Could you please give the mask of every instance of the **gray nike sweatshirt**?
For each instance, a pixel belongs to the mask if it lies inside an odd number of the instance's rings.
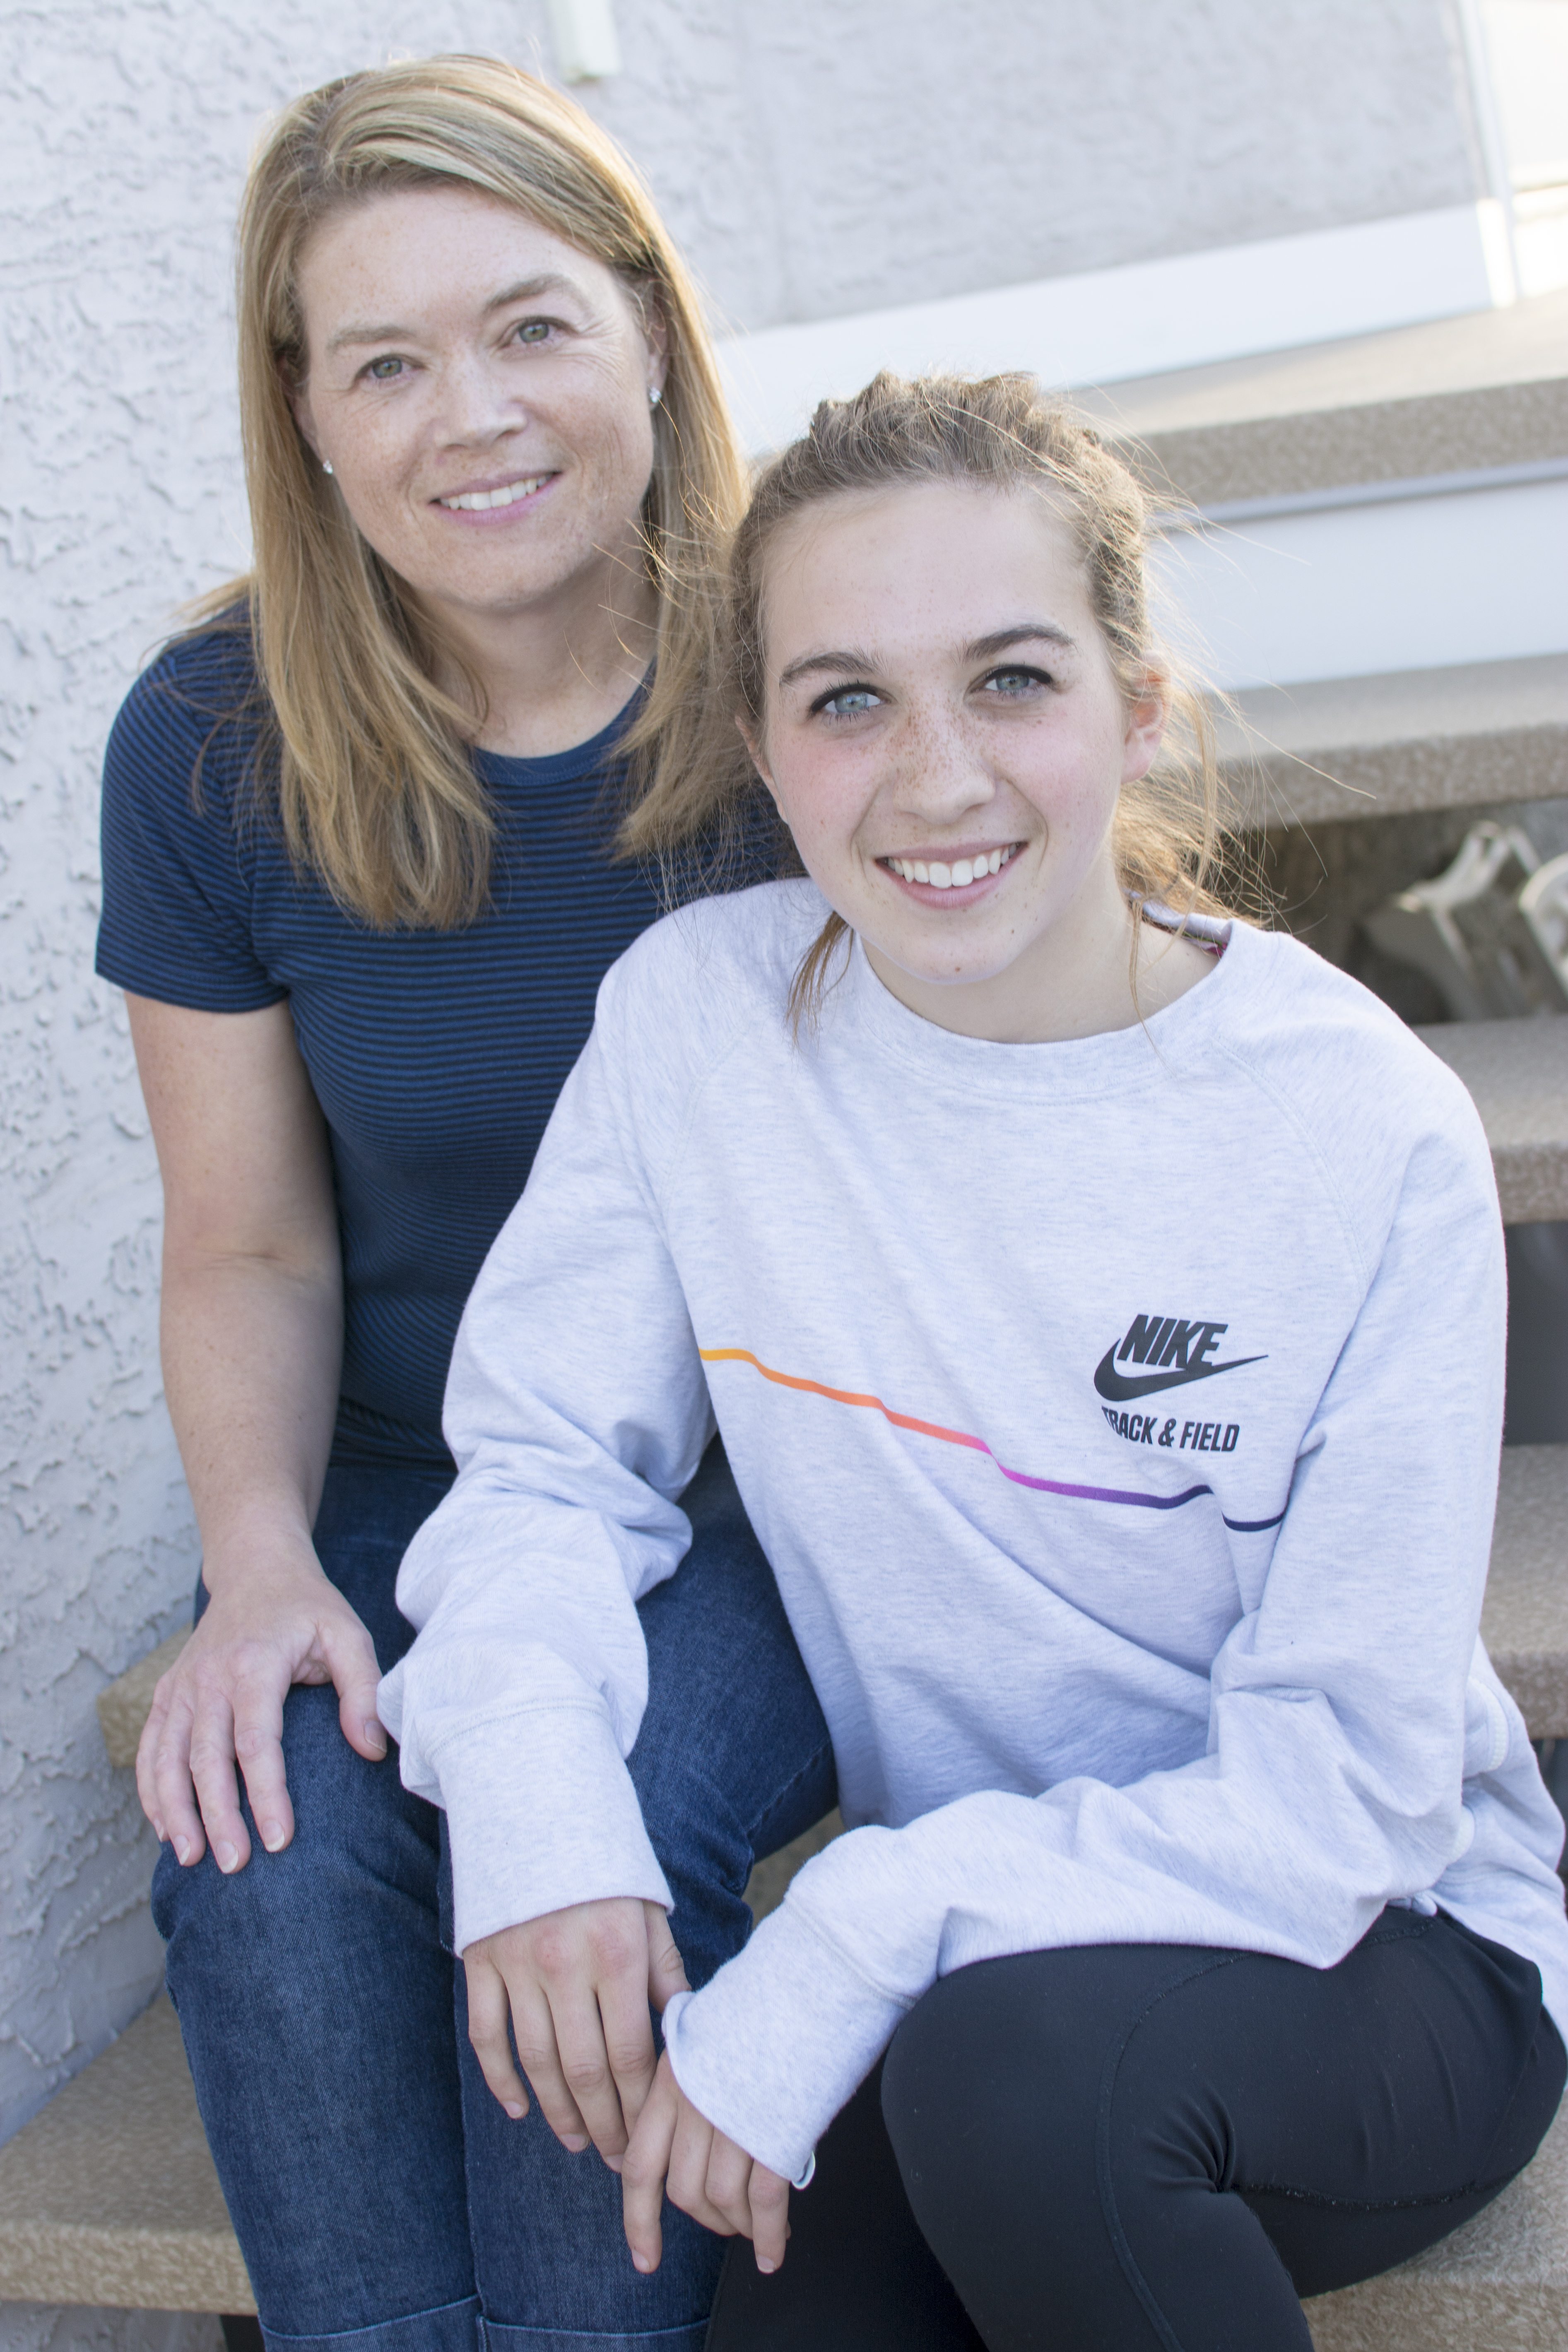
[[[1568,2029],[1568,1928],[1554,1866],[1563,1835],[1518,1714],[1478,1643],[1500,1444],[1504,1293],[1500,1227],[1485,1138],[1463,1087],[1375,999],[1295,942],[1235,925],[1213,972],[1143,1026],[1059,1045],[1003,1045],[950,1034],[901,1007],[855,950],[814,1034],[791,1041],[784,1000],[824,905],[804,882],[700,905],[655,926],[605,977],[594,1034],[561,1098],[527,1191],[482,1269],[455,1348],[445,1423],[461,1475],[406,1554],[397,1595],[419,1638],[381,1690],[407,1786],[447,1809],[458,1946],[572,1902],[619,1895],[669,1901],[625,1769],[647,1689],[636,1600],[679,1569],[689,1532],[678,1501],[717,1423],[832,1730],[847,1834],[807,1867],[743,1952],[665,2019],[674,2071],[697,2106],[757,2158],[791,2177],[907,2011],[941,1974],[994,1955],[1093,1942],[1187,1942],[1335,1964],[1388,1903],[1436,1906],[1538,1963],[1553,2018]]]

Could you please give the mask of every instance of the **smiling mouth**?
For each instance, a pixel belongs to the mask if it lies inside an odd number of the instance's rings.
[[[447,510],[474,512],[507,507],[534,493],[556,477],[552,472],[523,478],[489,490],[474,490],[438,498],[436,502]]]
[[[878,861],[900,879],[942,890],[966,887],[1000,871],[1014,857],[1022,844],[1016,843],[952,861],[910,859],[890,856]]]

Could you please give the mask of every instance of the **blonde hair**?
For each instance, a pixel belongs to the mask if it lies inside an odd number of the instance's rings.
[[[1149,775],[1121,788],[1111,840],[1118,876],[1135,908],[1152,899],[1184,916],[1229,911],[1217,891],[1223,848],[1215,732],[1205,696],[1152,635],[1145,577],[1150,508],[1137,478],[1092,428],[1022,372],[976,381],[939,374],[910,382],[884,371],[852,399],[822,402],[807,432],[763,469],[731,548],[722,657],[724,685],[715,697],[700,757],[670,797],[685,833],[710,831],[716,823],[734,823],[757,787],[733,723],[738,711],[760,735],[766,704],[763,600],[764,559],[780,532],[806,509],[835,496],[924,481],[965,482],[1000,490],[1041,488],[1059,505],[1076,539],[1093,610],[1121,691],[1130,705],[1155,679],[1167,715],[1162,747]],[[796,1021],[818,1006],[831,960],[848,926],[835,912],[803,961],[791,999]]]
[[[642,310],[656,309],[666,331],[668,374],[654,421],[655,457],[641,519],[648,572],[660,595],[651,688],[626,739],[632,793],[673,843],[683,821],[667,811],[689,753],[713,638],[714,553],[742,504],[745,479],[693,286],[631,163],[581,108],[525,72],[495,59],[450,55],[358,73],[296,99],[275,123],[249,174],[240,221],[238,283],[240,402],[255,551],[252,573],[205,601],[204,614],[249,626],[265,703],[263,751],[289,850],[345,906],[374,926],[447,927],[473,919],[485,901],[494,820],[468,748],[483,696],[458,662],[473,700],[464,704],[436,684],[437,660],[455,661],[402,583],[363,538],[297,428],[289,394],[304,381],[306,353],[297,281],[302,245],[327,215],[387,190],[452,184],[516,208],[614,271]]]

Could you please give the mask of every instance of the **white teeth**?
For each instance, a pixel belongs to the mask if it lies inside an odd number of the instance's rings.
[[[996,873],[1014,857],[1016,844],[951,864],[888,857],[885,862],[900,878],[942,889],[965,887],[973,882]]]
[[[494,508],[503,508],[537,490],[549,477],[542,476],[521,480],[491,491],[476,491],[442,499],[438,501],[449,510],[478,511]]]

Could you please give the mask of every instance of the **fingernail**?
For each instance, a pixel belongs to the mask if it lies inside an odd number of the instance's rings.
[[[503,2102],[504,2111],[512,2120],[521,2120],[527,2111],[522,2105],[515,2102]]]
[[[376,1749],[379,1754],[384,1755],[387,1744],[385,1732],[379,1720],[370,1719],[365,1722],[363,1728],[367,1743]]]
[[[162,1821],[154,1817],[153,1824],[156,1837],[160,1843],[165,1842],[165,1832]]]
[[[270,1853],[277,1853],[285,1843],[285,1832],[282,1823],[274,1821],[263,1823],[261,1827],[261,1834],[264,1846]]]
[[[566,2149],[574,2154],[583,2153],[590,2144],[587,2138],[576,2136],[569,2136],[563,2139],[563,2144]]]
[[[757,2267],[760,2273],[765,2275],[773,2274],[776,2267],[775,2263],[770,2259],[759,2256],[757,2260]]]
[[[617,2155],[607,2155],[603,2159],[607,2168],[617,2176],[622,2172],[622,2158]]]
[[[652,2265],[647,2256],[642,2253],[634,2252],[632,2258],[636,2268],[639,2273],[647,2273],[651,2270]]]
[[[220,1870],[226,1874],[232,1873],[237,1865],[239,1858],[237,1847],[226,1841],[218,1843],[215,1850],[216,1855]]]
[[[191,1851],[189,1840],[180,1835],[174,1839],[174,1848],[179,1862],[183,1864],[187,1862]]]

